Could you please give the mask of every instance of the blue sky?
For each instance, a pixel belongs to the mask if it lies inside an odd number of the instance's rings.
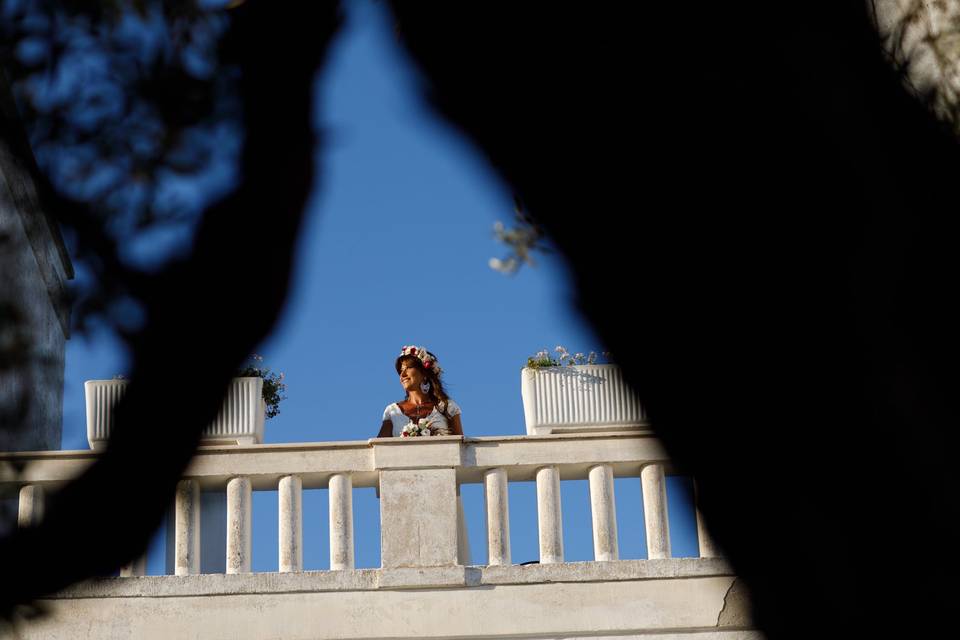
[[[453,130],[434,118],[416,94],[416,75],[408,68],[380,6],[369,2],[347,3],[348,17],[318,91],[317,126],[326,130],[326,147],[320,151],[321,180],[311,199],[291,299],[273,335],[259,348],[266,365],[285,374],[288,399],[281,404],[279,416],[266,422],[265,442],[299,442],[366,439],[377,434],[385,405],[404,397],[392,364],[403,344],[424,345],[439,357],[449,394],[462,406],[464,433],[469,436],[521,434],[525,432],[520,392],[520,370],[529,354],[561,344],[571,351],[606,350],[573,309],[565,265],[555,256],[539,256],[536,267],[524,266],[516,276],[504,276],[488,267],[490,257],[506,257],[505,249],[493,240],[493,222],[511,223],[513,207],[511,193]],[[125,357],[111,337],[99,333],[88,340],[77,337],[68,342],[62,448],[86,450],[84,380],[110,378],[125,371]],[[567,560],[592,560],[592,537],[586,480],[562,482],[565,547]],[[511,539],[514,563],[538,559],[534,484],[510,483]],[[639,478],[616,480],[617,514],[622,559],[646,557]],[[277,492],[256,492],[254,499],[254,571],[277,571]],[[328,568],[326,490],[313,490],[304,495],[304,568]],[[373,489],[357,489],[354,496],[357,567],[379,567],[379,513]],[[668,495],[674,556],[696,556],[695,526],[685,478],[669,478]],[[474,564],[486,563],[482,486],[473,484],[462,489]],[[149,574],[162,573],[161,531],[150,553]],[[171,365],[189,368],[190,353],[173,354]],[[257,260],[257,247],[250,247],[250,259]]]

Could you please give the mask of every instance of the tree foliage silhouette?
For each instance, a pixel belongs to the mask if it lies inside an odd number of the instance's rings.
[[[106,164],[114,160],[126,169],[142,160],[156,194],[161,171],[202,166],[203,144],[183,151],[178,145],[194,126],[220,116],[217,95],[220,69],[235,70],[235,86],[243,143],[237,158],[237,179],[233,188],[207,205],[198,217],[188,253],[168,257],[161,266],[133,264],[123,253],[123,243],[134,239],[132,231],[152,224],[162,211],[162,199],[128,194],[130,176],[118,178],[103,190],[67,192],[57,182],[61,149],[54,149],[48,167],[47,206],[57,214],[68,236],[74,234],[79,261],[89,258],[95,278],[88,305],[80,305],[80,312],[116,326],[132,354],[129,390],[117,410],[116,429],[105,452],[89,470],[51,497],[43,522],[0,540],[5,576],[0,592],[3,613],[9,617],[17,607],[86,577],[106,574],[142,553],[197,445],[202,428],[215,416],[232,373],[269,333],[286,298],[304,202],[314,186],[314,147],[317,136],[311,125],[312,82],[340,20],[337,4],[313,3],[279,12],[261,2],[250,2],[229,11],[229,27],[217,44],[217,68],[203,81],[176,71],[181,62],[163,58],[142,77],[135,63],[128,64],[134,95],[115,94],[117,112],[94,123],[109,130],[119,121],[119,134],[100,136],[66,106],[61,112],[28,113],[28,128],[41,127],[39,138],[53,144],[91,144]],[[162,406],[158,385],[163,359],[174,349],[193,354],[197,392],[182,399],[183,420],[164,442],[153,442],[146,435],[166,420],[151,407]],[[79,41],[135,18],[109,3],[93,8],[82,4],[40,6],[36,18],[17,16],[14,26],[46,21],[52,26],[50,48],[60,54],[67,48],[57,43],[62,23],[77,24]],[[139,154],[137,110],[140,97],[156,111],[156,121],[168,127],[145,160]],[[257,245],[264,262],[237,274],[247,247]],[[172,19],[161,11],[163,2],[135,4],[158,19]],[[259,293],[255,310],[237,308],[251,287]],[[96,158],[79,172],[96,185]],[[185,91],[197,101],[181,112]],[[51,571],[37,571],[34,559],[40,556]],[[117,505],[125,505],[125,518],[113,518]],[[126,132],[126,114],[135,119]],[[55,130],[61,123],[69,133]]]

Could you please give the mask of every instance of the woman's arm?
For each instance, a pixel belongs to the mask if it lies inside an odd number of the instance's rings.
[[[381,428],[377,436],[379,438],[392,437],[392,423],[390,419],[385,419],[382,424]]]
[[[451,435],[463,435],[463,433],[460,414],[455,414],[450,420],[451,431]]]

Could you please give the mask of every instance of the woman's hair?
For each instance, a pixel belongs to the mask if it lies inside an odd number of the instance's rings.
[[[424,367],[422,362],[417,356],[411,355],[403,355],[396,358],[395,367],[398,375],[404,362],[408,363],[418,369],[430,383],[431,386],[429,394],[438,410],[442,403],[443,408],[442,413],[448,419],[452,418],[448,413],[449,406],[448,402],[449,398],[445,391],[440,378],[433,369],[428,369]],[[409,399],[409,393],[408,396],[405,400]]]

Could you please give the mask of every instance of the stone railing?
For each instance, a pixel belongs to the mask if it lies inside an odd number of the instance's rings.
[[[648,559],[671,558],[665,478],[671,472],[669,460],[648,430],[630,433],[466,438],[456,436],[406,439],[386,438],[346,442],[201,447],[178,488],[175,499],[175,575],[199,574],[199,490],[227,490],[226,573],[250,572],[252,490],[278,490],[279,502],[279,572],[302,571],[302,532],[301,493],[304,489],[329,488],[330,570],[354,568],[352,487],[377,487],[380,499],[382,568],[456,565],[468,558],[462,509],[458,497],[461,483],[481,483],[484,487],[489,565],[511,565],[508,507],[508,482],[536,481],[540,564],[564,562],[560,480],[589,479],[595,561],[619,560],[613,477],[639,477],[642,485]],[[82,451],[0,453],[0,481],[10,493],[15,484],[19,491],[19,519],[22,524],[42,516],[42,493],[80,473],[99,454]],[[718,556],[697,513],[700,557]],[[142,561],[124,569],[122,575],[142,575]],[[15,464],[25,466],[16,480],[9,472]]]
[[[108,630],[117,637],[161,637],[173,619],[188,633],[205,633],[204,637],[262,637],[264,619],[253,614],[265,607],[275,611],[269,637],[300,638],[337,637],[496,637],[680,632],[727,638],[761,638],[750,625],[748,601],[698,519],[700,558],[671,558],[665,479],[673,471],[663,449],[650,430],[632,432],[465,438],[460,436],[317,443],[201,447],[178,486],[175,499],[175,576],[143,576],[143,561],[125,567],[119,578],[100,578],[70,588],[47,602],[57,614],[24,638],[58,637],[76,619],[90,619],[91,628]],[[77,475],[100,454],[91,450],[0,453],[0,488],[8,495],[19,493],[21,523],[42,517],[43,494]],[[560,495],[561,480],[588,480],[592,516],[594,562],[565,562]],[[648,560],[620,560],[613,478],[639,477],[642,489]],[[252,491],[277,490],[279,499],[279,573],[250,573]],[[515,566],[511,559],[508,484],[536,481],[539,564]],[[199,495],[201,490],[226,490],[226,574],[199,574]],[[302,490],[329,488],[330,571],[304,571],[302,559]],[[381,566],[377,569],[354,568],[353,488],[376,487],[380,498]],[[469,566],[459,486],[473,483],[484,487],[488,556],[487,565]],[[325,607],[331,624],[320,634],[315,624],[317,607]],[[449,606],[459,613],[439,624],[437,616]],[[410,589],[425,590],[410,601]]]

